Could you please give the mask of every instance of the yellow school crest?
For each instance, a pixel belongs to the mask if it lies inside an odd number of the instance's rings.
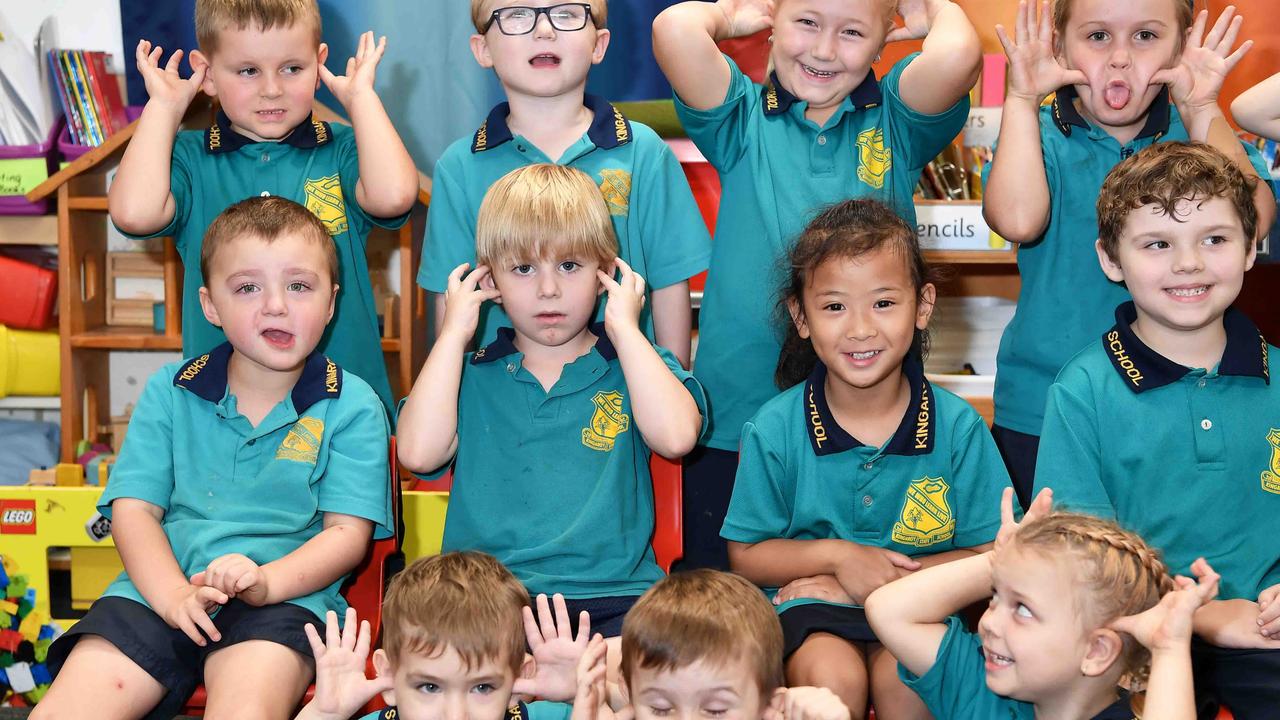
[[[859,166],[857,172],[858,178],[867,184],[877,189],[883,188],[886,175],[892,165],[892,150],[884,146],[884,136],[881,128],[870,128],[860,133],[857,137],[857,144],[859,152]]]
[[[898,543],[920,547],[927,546],[950,539],[954,535],[955,521],[947,500],[949,485],[941,478],[931,478],[926,476],[909,484],[900,518],[894,525],[891,538]]]
[[[1272,447],[1269,465],[1269,469],[1261,472],[1261,483],[1264,490],[1271,493],[1280,494],[1280,429],[1271,429],[1266,439]]]
[[[347,231],[348,225],[344,199],[339,176],[335,174],[318,179],[308,179],[304,184],[305,206],[324,224],[330,236],[335,236]]]
[[[324,430],[324,424],[322,420],[311,417],[303,417],[298,420],[290,430],[278,449],[275,458],[309,464],[315,464],[318,458],[318,454]]]
[[[601,392],[596,393],[592,400],[595,407],[589,426],[582,429],[582,442],[586,447],[603,452],[612,450],[617,436],[629,429],[630,417],[622,411],[624,395],[617,391]]]
[[[600,190],[607,204],[610,214],[616,216],[626,216],[629,211],[629,199],[632,181],[631,173],[625,170],[613,169],[606,169],[601,171],[601,179]]]

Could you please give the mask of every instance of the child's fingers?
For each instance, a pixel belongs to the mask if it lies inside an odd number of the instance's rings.
[[[356,613],[353,607],[348,607],[344,615],[344,619],[341,634],[341,645],[343,649],[349,650],[353,650],[358,640],[358,635],[361,627],[357,620]]]
[[[207,644],[205,637],[199,632],[194,621],[184,612],[180,612],[176,620],[179,630],[182,632],[197,645],[203,647]]]
[[[1196,17],[1191,27],[1188,31],[1187,36],[1186,46],[1191,47],[1200,47],[1203,43],[1204,34],[1207,23],[1208,14],[1207,10],[1202,10]],[[1215,25],[1214,30],[1216,30],[1217,26],[1227,14],[1228,11],[1224,11]]]
[[[198,87],[202,83],[208,71],[208,65],[201,65],[197,67],[192,66],[192,74],[188,79],[188,83]]]
[[[1051,488],[1045,487],[1034,498],[1028,511],[1024,516],[1023,520],[1038,518],[1049,514],[1052,510],[1052,503],[1053,493]]]
[[[221,635],[210,617],[203,609],[197,608],[192,608],[190,614],[190,616],[196,626],[203,629],[208,638],[215,642],[221,641]]]
[[[582,610],[579,614],[578,634],[575,640],[576,643],[584,645],[587,643],[590,636],[590,613],[586,610]]]
[[[490,271],[489,267],[485,265],[479,265],[473,270],[465,275],[461,283],[464,288],[471,289],[478,289],[482,278],[488,275]]]
[[[367,658],[369,653],[372,639],[372,635],[371,626],[368,620],[361,620],[359,624],[355,645],[353,649],[356,655],[363,659]],[[350,621],[354,623],[355,617],[353,611],[350,617]]]
[[[1215,52],[1222,56],[1228,55],[1238,38],[1244,17],[1237,15],[1227,28],[1222,38],[1214,47]]]
[[[569,616],[565,599],[562,594],[556,593],[552,599],[552,608],[555,616],[556,628],[555,636],[565,638],[572,638],[572,634]]]
[[[341,646],[341,637],[336,611],[331,610],[326,612],[326,638],[325,636],[326,647],[333,648],[337,648]]]
[[[1001,507],[1001,523],[1002,527],[1011,526],[1015,524],[1015,520],[1012,507],[1012,500],[1014,493],[1013,487],[1005,487],[1002,492]]]
[[[1006,55],[1011,57],[1016,47],[1009,38],[1005,29],[1002,25],[997,24],[995,27],[997,37],[1003,48]]]
[[[522,608],[522,614],[523,624],[527,642],[531,650],[537,647],[542,643],[541,632],[535,619],[532,609],[527,605]]]
[[[537,611],[541,636],[543,641],[549,641],[555,639],[556,635],[554,624],[554,620],[546,594],[539,594],[536,599]]]
[[[318,65],[318,73],[324,85],[332,91],[332,84],[336,78],[332,72],[323,64]]]
[[[446,292],[454,292],[460,288],[462,284],[462,279],[470,265],[469,263],[463,263],[452,270],[447,277]]]
[[[892,565],[899,568],[907,570],[916,570],[920,568],[919,562],[899,552],[889,550],[885,550],[884,553]]]
[[[165,71],[176,74],[180,67],[180,61],[184,53],[184,51],[178,48],[170,57],[165,66]]]
[[[1245,41],[1236,51],[1227,56],[1224,60],[1227,73],[1231,72],[1238,63],[1249,51],[1254,45],[1254,41],[1251,39]]]
[[[314,658],[318,661],[322,658],[325,653],[325,646],[313,624],[308,623],[304,626],[304,630],[313,653]]]
[[[348,59],[345,69],[345,75],[349,77],[353,76],[355,74],[356,66],[356,60],[354,57]]]
[[[1210,49],[1216,49],[1219,45],[1226,34],[1230,26],[1236,18],[1234,6],[1228,6],[1219,16],[1212,26],[1203,40],[1203,46]],[[1201,11],[1202,15],[1207,14],[1207,11]],[[1201,25],[1202,30],[1207,23]],[[1193,25],[1193,38],[1195,29]]]
[[[597,276],[608,292],[612,293],[613,292],[620,289],[619,284],[613,279],[611,275],[607,274],[602,270],[597,270]]]
[[[1041,42],[1047,44],[1051,42],[1052,38],[1052,24],[1050,7],[1049,2],[1046,0],[1040,4],[1038,18],[1037,39]]]

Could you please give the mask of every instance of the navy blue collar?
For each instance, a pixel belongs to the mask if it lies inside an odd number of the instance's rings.
[[[1137,317],[1135,305],[1131,300],[1118,306],[1115,313],[1116,323],[1102,338],[1103,347],[1116,371],[1135,394],[1174,383],[1187,375],[1192,369],[1170,360],[1149,347],[1138,338],[1131,328]],[[1218,375],[1259,377],[1269,384],[1269,352],[1266,339],[1246,315],[1232,307],[1223,316],[1227,340],[1223,355],[1218,367]]]
[[[220,109],[217,113],[215,123],[204,132],[204,146],[207,153],[214,154],[232,152],[244,146],[258,142],[235,131],[228,116]],[[309,113],[308,117],[279,141],[297,148],[309,149],[325,145],[333,140],[330,124],[317,120]]]
[[[1121,691],[1120,696],[1117,701],[1103,710],[1092,718],[1092,720],[1137,720],[1137,717],[1133,711],[1130,697],[1128,693]]]
[[[769,116],[782,114],[788,111],[799,99],[782,86],[775,72],[770,74],[769,82],[762,88],[762,96],[765,115]],[[865,79],[849,94],[848,99],[855,109],[868,109],[881,104],[883,97],[878,81],[873,72],[868,71]]]
[[[922,362],[914,349],[903,361],[903,370],[911,389],[911,400],[901,423],[884,450],[884,454],[911,456],[931,453],[934,445],[936,412],[932,387],[925,377]],[[825,380],[828,372],[826,366],[819,360],[805,385],[803,406],[804,422],[814,453],[819,456],[833,454],[864,446],[862,442],[847,433],[836,421],[825,396]]]
[[[1073,126],[1089,129],[1090,125],[1077,110],[1073,101],[1077,96],[1074,86],[1068,85],[1057,90],[1052,106],[1052,115],[1055,124],[1063,135],[1069,137]],[[1167,88],[1162,88],[1148,109],[1146,122],[1135,139],[1153,137],[1157,140],[1168,133],[1171,119],[1170,98]]]
[[[593,114],[593,119],[587,131],[587,136],[597,148],[611,149],[630,143],[634,136],[629,120],[611,104],[598,96],[586,94],[583,103]],[[473,137],[472,152],[477,153],[495,148],[513,139],[513,134],[507,122],[511,107],[504,101],[494,107]]]
[[[504,716],[504,720],[530,720],[530,713],[526,703],[518,701],[508,707]],[[400,716],[397,707],[391,706],[383,709],[375,716],[375,720],[399,720]]]
[[[209,402],[217,404],[221,402],[227,391],[229,362],[233,349],[229,342],[225,342],[212,350],[183,364],[173,378],[173,384],[189,391]],[[319,352],[313,352],[307,359],[302,372],[291,393],[294,410],[299,415],[319,401],[340,396],[344,376],[337,365]]]
[[[472,365],[488,363],[518,352],[514,343],[515,333],[514,329],[510,327],[499,327],[495,340],[475,352],[471,360]],[[602,357],[606,361],[611,361],[617,358],[617,352],[607,336],[603,323],[594,323],[589,326],[590,330],[597,338],[594,348]]]

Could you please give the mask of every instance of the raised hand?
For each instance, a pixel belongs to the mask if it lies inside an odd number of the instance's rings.
[[[602,635],[596,634],[590,641],[577,666],[577,686],[570,720],[633,720],[634,712],[630,704],[616,712],[610,707],[607,677],[607,645]]]
[[[1200,11],[1192,27],[1178,65],[1157,71],[1151,78],[1152,84],[1168,84],[1172,98],[1181,111],[1193,112],[1207,108],[1218,108],[1218,96],[1226,76],[1254,44],[1249,39],[1232,52],[1243,18],[1235,13],[1235,6],[1228,6],[1219,17],[1206,37],[1204,33],[1208,15],[1207,11]]]
[[[135,56],[137,68],[143,79],[149,99],[148,104],[156,104],[180,115],[185,113],[189,105],[199,92],[208,68],[205,64],[194,65],[192,75],[184,80],[179,73],[180,62],[184,52],[181,48],[173,53],[163,68],[158,65],[164,48],[157,46],[153,46],[148,40],[140,40],[135,51]]]
[[[212,561],[204,571],[196,573],[191,579],[192,584],[215,588],[229,597],[235,597],[251,605],[260,606],[266,603],[268,591],[267,586],[267,577],[259,565],[246,556],[236,553],[231,553],[219,557]]]
[[[776,689],[768,706],[762,714],[762,720],[849,720],[851,712],[835,693],[826,688],[802,686]]]
[[[1003,492],[1001,504],[1001,526],[997,534],[993,547],[997,551],[1007,546],[1021,525],[1041,518],[1049,514],[1052,510],[1052,491],[1049,487],[1042,489],[1036,496],[1020,523],[1015,519],[1013,509],[1013,500],[1014,492],[1012,487],[1006,487]]]
[[[918,569],[920,564],[906,555],[882,548],[866,546],[850,542],[847,556],[837,569],[835,577],[840,585],[855,604],[863,604],[867,596],[880,587]]]
[[[478,326],[480,308],[485,301],[498,299],[501,294],[496,288],[484,288],[481,283],[484,279],[491,276],[490,268],[482,264],[467,274],[470,263],[465,263],[455,268],[449,275],[445,297],[445,313],[441,329],[441,336],[451,332],[465,343],[470,341]]]
[[[545,594],[539,594],[536,599],[537,613],[536,620],[533,610],[527,606],[522,610],[527,641],[534,660],[534,674],[530,677],[518,678],[513,685],[513,693],[556,702],[569,702],[573,700],[578,689],[577,670],[580,661],[587,648],[590,635],[590,617],[587,611],[580,612],[577,636],[572,635],[567,607],[563,595],[555,594],[550,605]]]
[[[368,30],[359,37],[356,55],[347,61],[344,75],[336,76],[322,64],[319,69],[320,78],[339,102],[349,111],[352,99],[364,92],[372,92],[376,75],[376,69],[385,51],[386,45],[386,36],[382,37],[375,42],[373,32]]]
[[[778,605],[799,598],[812,598],[836,603],[849,604],[854,604],[853,598],[846,592],[834,575],[827,574],[793,580],[778,590],[773,599],[774,604]]]
[[[1041,3],[1038,22],[1033,7],[1024,0],[1019,3],[1014,39],[1010,39],[1004,26],[996,25],[996,32],[1010,63],[1008,75],[1008,95],[1029,100],[1038,105],[1051,93],[1066,85],[1087,84],[1087,78],[1082,71],[1064,68],[1055,56],[1052,35],[1052,21],[1048,1]]]
[[[885,38],[885,43],[921,39],[927,36],[932,25],[933,20],[941,8],[947,4],[948,0],[899,0],[897,7],[897,13],[903,20],[903,25],[892,29]]]
[[[229,602],[229,596],[215,588],[193,584],[189,584],[175,590],[166,601],[164,608],[160,615],[170,627],[181,630],[185,634],[196,644],[203,647],[207,644],[206,635],[214,642],[220,641],[221,635],[208,614],[219,606]]]
[[[716,5],[725,17],[728,29],[726,38],[734,38],[748,36],[765,29],[773,27],[773,15],[776,3],[772,0],[717,0]]]
[[[613,338],[616,331],[626,328],[638,328],[640,314],[645,302],[645,280],[619,257],[615,261],[615,266],[620,274],[620,279],[615,281],[612,276],[612,272],[607,272],[603,269],[597,270],[597,276],[606,289],[608,295],[604,315],[606,332]]]
[[[1189,645],[1193,627],[1193,620],[1196,610],[1217,596],[1220,576],[1200,557],[1191,567],[1199,582],[1183,576],[1175,577],[1176,589],[1165,594],[1157,605],[1139,614],[1118,618],[1110,623],[1111,629],[1129,634],[1142,645],[1153,651],[1186,649]]]
[[[355,608],[347,608],[343,628],[339,630],[336,612],[326,612],[326,632],[324,642],[315,627],[308,622],[304,628],[315,659],[315,695],[295,720],[346,720],[354,715],[373,697],[392,688],[393,682],[391,675],[368,679],[365,674],[371,642],[371,629],[368,620],[358,622]]]

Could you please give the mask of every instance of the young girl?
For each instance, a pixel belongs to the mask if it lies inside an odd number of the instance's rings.
[[[1022,284],[1015,314],[1005,332],[998,352],[993,433],[1007,464],[1023,508],[1030,500],[1047,391],[1057,373],[1075,353],[1101,336],[1112,323],[1116,306],[1128,299],[1128,291],[1102,274],[1095,248],[1097,219],[1094,205],[1105,177],[1119,161],[1158,141],[1191,140],[1210,143],[1234,159],[1247,175],[1267,172],[1256,151],[1244,149],[1225,120],[1216,100],[1224,78],[1252,44],[1248,41],[1233,51],[1242,19],[1228,6],[1206,37],[1206,12],[1193,19],[1188,0],[1056,0],[1051,16],[1047,0],[1041,7],[1038,23],[1034,6],[1021,2],[1012,39],[1000,25],[996,29],[1009,59],[1009,81],[996,153],[985,179],[984,213],[992,228],[1010,242],[1021,243],[1017,259]],[[1276,203],[1267,188],[1256,194],[1260,227],[1270,227]],[[1052,105],[1043,107],[1043,100],[1056,92]]]
[[[901,663],[901,675],[938,718],[987,720],[991,718],[1077,720],[1129,720],[1135,716],[1129,697],[1117,687],[1124,679],[1129,687],[1146,683],[1145,717],[1166,720],[1195,719],[1190,650],[1192,619],[1196,609],[1216,595],[1219,578],[1202,558],[1193,567],[1200,583],[1184,578],[1170,579],[1158,553],[1137,536],[1106,520],[1072,513],[1050,512],[1051,493],[1043,490],[1020,525],[1013,522],[1012,492],[1003,496],[1003,522],[994,551],[912,575],[876,591],[867,604],[867,614],[877,634]],[[975,635],[951,614],[990,595],[991,600]]]
[[[1280,139],[1280,73],[1270,77],[1241,94],[1232,102],[1231,109],[1233,117],[1240,126],[1247,131],[1272,140]]]
[[[780,348],[765,287],[774,287],[773,271],[816,208],[852,197],[881,198],[914,225],[913,189],[923,167],[956,137],[967,117],[967,94],[976,78],[981,52],[979,38],[960,7],[946,0],[720,0],[716,3],[684,2],[664,10],[654,22],[654,53],[676,93],[676,109],[687,133],[718,172],[723,189],[707,283],[700,311],[696,374],[711,398],[711,434],[685,464],[685,566],[726,567],[725,549],[717,534],[731,492],[742,426],[775,392],[769,379]],[[771,27],[770,76],[766,85],[755,84],[718,50],[716,41],[750,35]],[[924,50],[899,62],[878,81],[870,67],[887,42],[924,37]],[[896,11],[904,17],[904,27],[890,31]]]
[[[928,717],[922,702],[897,679],[895,659],[879,645],[860,606],[872,590],[913,570],[984,551],[999,529],[996,499],[1010,482],[982,418],[964,401],[924,379],[921,350],[936,294],[912,228],[885,205],[869,200],[851,200],[823,211],[804,231],[790,254],[790,275],[783,300],[793,322],[776,370],[779,387],[791,387],[765,404],[743,430],[742,452],[732,499],[722,531],[734,571],[772,590],[784,631],[787,683],[832,688],[860,719],[865,714],[869,690],[880,720]]]

